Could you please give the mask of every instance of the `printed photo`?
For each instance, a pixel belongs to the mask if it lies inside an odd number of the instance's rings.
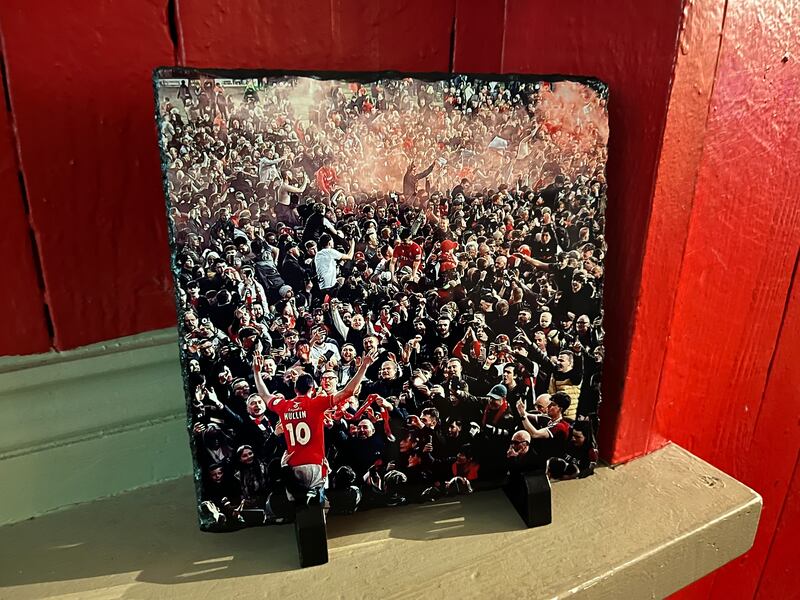
[[[606,86],[597,80],[520,76],[338,74],[214,71],[169,68],[156,71],[155,88],[191,446],[193,451],[201,528],[219,531],[291,521],[298,505],[320,504],[332,515],[462,495],[501,485],[514,472],[544,472],[554,481],[591,476],[598,459],[596,442],[603,356],[602,306],[608,124]]]

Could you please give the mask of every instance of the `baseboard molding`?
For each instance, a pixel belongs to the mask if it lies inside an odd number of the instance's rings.
[[[15,522],[77,504],[192,473],[186,426],[184,400],[175,329],[167,329],[119,339],[66,352],[0,359],[0,481],[4,481],[0,514],[0,524]]]

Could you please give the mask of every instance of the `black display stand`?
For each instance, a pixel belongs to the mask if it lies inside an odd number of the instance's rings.
[[[323,505],[316,504],[297,508],[295,516],[295,529],[299,558],[301,567],[308,567],[328,563],[328,554],[325,515]]]
[[[552,523],[551,484],[544,471],[528,473],[512,473],[503,489],[506,495],[528,528],[546,525]],[[328,563],[328,553],[324,502],[320,503],[313,502],[307,505],[297,505],[295,515],[295,530],[300,564],[303,568]]]
[[[546,525],[552,523],[552,512],[551,489],[550,481],[544,471],[538,471],[529,473],[512,473],[503,489],[511,503],[529,528]]]

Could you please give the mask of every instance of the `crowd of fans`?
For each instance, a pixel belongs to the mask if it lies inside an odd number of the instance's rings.
[[[325,456],[331,471],[327,496],[332,511],[340,513],[462,493],[501,482],[509,471],[546,470],[553,480],[591,475],[598,457],[595,442],[603,352],[602,305],[607,125],[604,90],[575,82],[486,82],[459,76],[444,83],[405,79],[353,84],[300,77],[226,82],[209,79],[161,81],[160,127],[175,251],[175,273],[195,457],[202,474],[202,511],[219,527],[284,519],[286,432],[258,389],[287,400],[297,395],[296,381],[310,374],[319,393],[334,394],[346,387],[369,354],[368,368],[354,395],[324,413]]]

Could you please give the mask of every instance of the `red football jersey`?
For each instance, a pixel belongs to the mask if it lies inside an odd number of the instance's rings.
[[[414,241],[407,243],[400,242],[395,246],[393,254],[397,262],[397,268],[400,269],[406,266],[411,267],[416,260],[421,260],[423,254],[421,246]]]
[[[325,193],[329,194],[337,180],[337,176],[335,170],[330,167],[322,167],[315,173],[315,180],[318,188]]]
[[[270,402],[269,408],[279,416],[283,429],[289,457],[288,465],[295,466],[314,464],[322,466],[325,456],[324,431],[324,411],[334,406],[334,395],[321,395],[310,397],[304,395],[289,399],[278,398]]]

